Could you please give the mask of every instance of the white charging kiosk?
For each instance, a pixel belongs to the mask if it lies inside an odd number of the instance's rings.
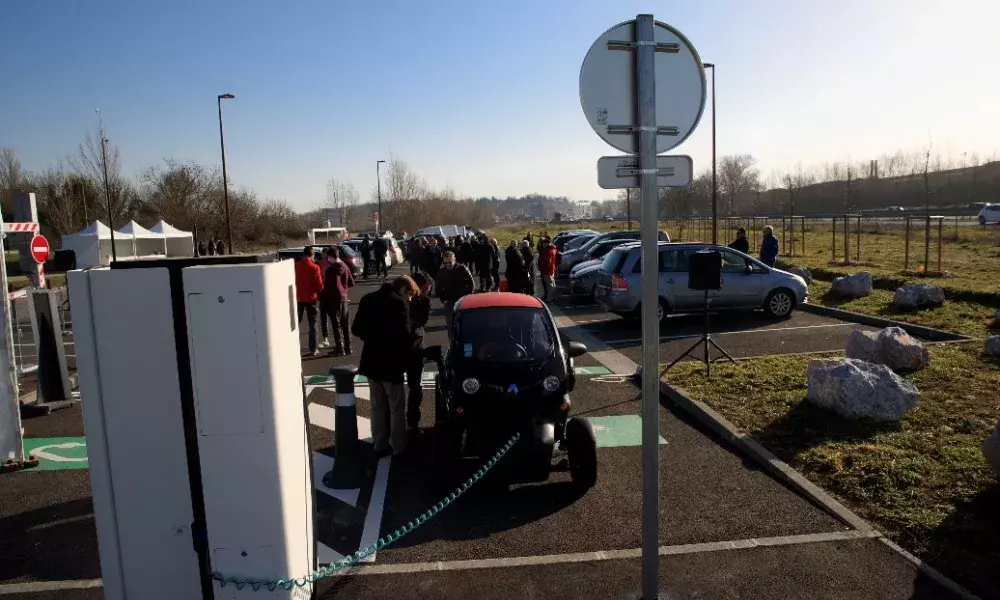
[[[311,465],[301,372],[300,348],[292,261],[266,262],[260,257],[214,257],[126,261],[104,268],[69,273],[69,284],[76,336],[77,359],[105,596],[110,600],[212,598],[311,598],[311,586],[281,589],[221,587],[209,575],[216,571],[232,577],[278,580],[305,576],[316,568]]]

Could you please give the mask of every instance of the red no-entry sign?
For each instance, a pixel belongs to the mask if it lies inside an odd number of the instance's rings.
[[[31,241],[30,248],[31,254],[33,258],[37,263],[42,264],[47,260],[50,252],[50,247],[46,238],[42,235],[38,234],[33,237]]]

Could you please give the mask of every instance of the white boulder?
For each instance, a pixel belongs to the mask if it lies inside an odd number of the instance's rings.
[[[807,284],[812,285],[812,277],[811,272],[808,268],[802,267],[792,266],[785,271],[803,278]]]
[[[916,284],[908,284],[900,287],[895,291],[892,302],[892,305],[898,308],[911,309],[940,306],[945,300],[944,290],[940,287],[924,283],[918,283]]]
[[[989,464],[993,469],[996,474],[1000,477],[1000,421],[993,432],[985,439],[981,447],[981,451]]]
[[[844,298],[857,298],[866,296],[871,294],[873,286],[872,276],[870,272],[861,272],[854,274],[835,278],[832,283],[832,292]]]
[[[985,346],[985,350],[988,355],[995,357],[1000,357],[1000,336],[992,336],[986,339]]]
[[[813,404],[833,411],[847,419],[868,418],[879,421],[891,421],[900,419],[919,402],[920,392],[915,386],[899,376],[886,366],[848,358],[811,360],[807,372],[807,400]]]
[[[852,330],[848,337],[845,350],[848,358],[863,360],[869,362],[878,362],[876,358],[876,351],[878,339],[878,332],[863,330]]]
[[[923,343],[909,335],[906,331],[899,327],[889,327],[876,332],[857,330],[852,331],[848,338],[845,349],[848,358],[886,365],[897,372],[917,370],[929,364],[929,352]]]

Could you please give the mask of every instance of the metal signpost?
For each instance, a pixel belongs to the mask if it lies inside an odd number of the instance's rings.
[[[642,206],[641,251],[643,265],[658,265],[657,197],[660,181],[666,180],[666,185],[687,186],[690,181],[690,159],[686,157],[657,157],[658,153],[667,151],[682,143],[695,129],[704,110],[706,91],[704,69],[696,50],[680,32],[648,15],[638,15],[636,19],[612,27],[596,40],[586,55],[580,74],[580,96],[584,113],[597,134],[614,148],[638,156],[638,168],[634,167],[635,157],[605,157],[602,161],[611,164],[610,173],[599,177],[600,184],[629,187],[638,175]],[[643,520],[642,561],[642,599],[647,600],[658,598],[658,530],[659,508],[658,422],[659,404],[658,350],[659,334],[657,276],[643,277],[641,308],[643,336],[642,370]],[[620,167],[616,160],[629,161]]]

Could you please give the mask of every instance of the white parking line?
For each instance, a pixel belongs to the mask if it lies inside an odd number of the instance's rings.
[[[502,558],[373,565],[354,570],[348,574],[357,575],[407,574],[425,572],[504,568],[628,559],[639,559],[643,553],[640,548],[618,550],[598,551],[564,554]],[[881,537],[880,533],[851,530],[826,533],[757,538],[701,543],[660,546],[657,553],[661,556],[686,555],[721,551],[748,550],[753,548],[836,542]]]
[[[747,334],[751,334],[765,332],[776,332],[825,328],[848,327],[853,327],[857,328],[862,327],[855,323],[838,323],[836,324],[827,324],[789,327],[753,329],[719,332],[712,332],[712,336]],[[690,333],[692,334],[665,336],[660,336],[660,341],[668,341],[682,339],[693,339],[701,336],[701,333]],[[640,343],[643,341],[641,337],[637,338],[603,340],[608,344],[617,344]],[[600,331],[595,329],[591,328],[587,331]]]

